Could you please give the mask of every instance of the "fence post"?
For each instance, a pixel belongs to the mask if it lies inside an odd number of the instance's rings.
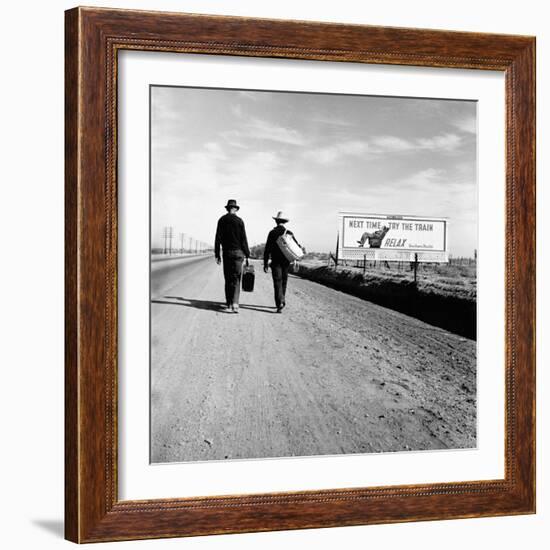
[[[415,253],[414,258],[414,282],[416,286],[417,280],[417,275],[418,259],[418,255],[419,254]]]
[[[366,270],[366,254],[364,254],[363,259],[363,274],[365,274]]]

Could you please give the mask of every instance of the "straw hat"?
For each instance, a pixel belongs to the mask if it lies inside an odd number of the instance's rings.
[[[273,216],[273,218],[275,221],[288,222],[289,220],[290,219],[286,216],[284,214],[282,211],[280,211],[275,215],[277,216]]]

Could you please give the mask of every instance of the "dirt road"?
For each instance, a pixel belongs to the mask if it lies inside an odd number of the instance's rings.
[[[415,319],[318,284],[291,276],[288,286],[286,308],[282,314],[274,313],[271,276],[263,273],[260,263],[256,263],[256,287],[254,293],[241,293],[241,313],[222,313],[223,283],[222,269],[209,257],[160,262],[152,268],[152,333],[151,382],[152,462],[164,462],[332,454],[476,447],[476,405],[475,342],[433,327]]]

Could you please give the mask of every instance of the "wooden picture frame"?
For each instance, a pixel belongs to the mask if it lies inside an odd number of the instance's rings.
[[[66,168],[66,255],[65,476],[65,538],[78,543],[105,541],[291,529],[535,513],[535,41],[532,37],[398,28],[88,8],[76,8],[66,12]],[[128,49],[188,53],[285,58],[503,71],[506,79],[506,240],[505,478],[467,482],[245,495],[133,501],[120,501],[117,492],[117,119],[117,52]]]

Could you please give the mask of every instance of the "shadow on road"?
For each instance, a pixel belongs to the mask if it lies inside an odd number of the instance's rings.
[[[185,306],[198,309],[214,311],[219,311],[226,306],[224,302],[191,299],[175,296],[164,296],[165,300],[157,299],[152,299],[150,303]],[[270,306],[251,304],[243,304],[239,304],[239,309],[244,310],[252,310],[267,313],[276,313],[275,308]]]

